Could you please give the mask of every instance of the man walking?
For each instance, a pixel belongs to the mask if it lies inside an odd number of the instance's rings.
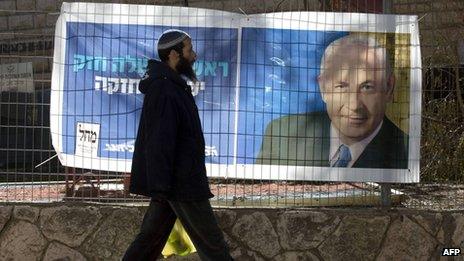
[[[123,260],[153,260],[160,256],[177,217],[180,220],[193,242],[202,260],[232,260],[226,243],[213,213],[209,200],[213,196],[209,188],[205,165],[205,144],[197,107],[185,78],[197,82],[192,66],[196,57],[189,34],[179,30],[168,30],[161,35],[157,47],[160,61],[149,60],[148,69],[139,86],[140,91],[145,94],[132,163],[130,192],[151,197],[151,201],[142,223],[140,231],[125,253]]]

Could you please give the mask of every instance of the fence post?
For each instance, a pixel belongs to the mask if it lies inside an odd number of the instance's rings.
[[[391,184],[387,183],[382,183],[380,184],[381,190],[381,206],[384,207],[390,207],[391,205]]]
[[[391,184],[387,183],[380,183],[381,191],[381,206],[384,207],[390,207],[391,205]],[[392,0],[383,0],[383,13],[386,14],[390,14],[392,11]]]

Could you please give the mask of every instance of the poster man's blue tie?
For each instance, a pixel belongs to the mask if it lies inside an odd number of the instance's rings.
[[[336,167],[347,167],[349,163],[351,160],[351,154],[349,149],[346,145],[342,144],[339,149],[339,157],[337,161],[335,162],[333,166]]]

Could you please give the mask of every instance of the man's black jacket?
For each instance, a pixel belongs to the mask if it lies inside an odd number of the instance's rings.
[[[193,98],[190,88],[180,75],[164,63],[150,59],[147,72],[139,85],[139,90],[145,94],[132,163],[130,192],[151,197],[182,201],[203,200],[213,197],[208,184],[205,165],[205,144],[197,107]]]

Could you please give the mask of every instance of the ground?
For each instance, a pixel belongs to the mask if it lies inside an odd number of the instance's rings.
[[[372,183],[348,183],[334,182],[330,183],[314,182],[276,182],[249,180],[210,180],[211,191],[216,195],[211,201],[213,205],[267,207],[288,206],[348,206],[352,205],[363,206],[372,206],[380,203],[380,196],[378,184]],[[51,202],[71,200],[84,201],[111,202],[146,201],[146,198],[124,193],[123,180],[106,180],[81,182],[72,187],[61,182],[37,183],[6,183],[0,184],[0,202]],[[413,184],[409,185],[399,184],[393,184],[393,201],[396,207],[437,210],[451,210],[464,209],[464,184]]]

